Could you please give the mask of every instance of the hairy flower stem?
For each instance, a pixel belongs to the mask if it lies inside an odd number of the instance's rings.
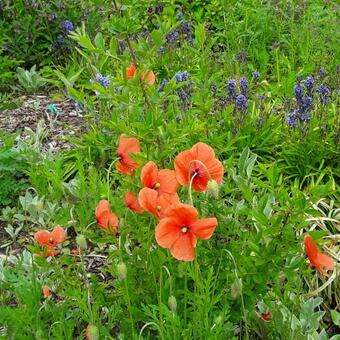
[[[111,189],[110,184],[110,177],[111,169],[113,165],[117,160],[118,162],[120,158],[117,158],[113,160],[110,165],[107,171],[107,191],[108,189],[107,196],[107,197],[109,201],[110,189]]]
[[[85,285],[87,292],[87,303],[90,315],[91,321],[92,322],[94,318],[93,315],[92,307],[91,302],[91,290],[89,281],[87,275],[84,258],[84,255],[82,251],[79,252],[80,255],[81,263],[83,271],[84,281],[85,281]]]

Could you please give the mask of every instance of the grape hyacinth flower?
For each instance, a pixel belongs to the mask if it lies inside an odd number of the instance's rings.
[[[237,110],[242,111],[240,112],[245,112],[248,107],[246,95],[245,97],[243,94],[238,94],[236,98],[236,106]]]
[[[319,75],[321,81],[322,80],[325,78],[326,73],[326,69],[323,67],[321,67],[319,71]]]
[[[239,50],[236,55],[236,57],[237,61],[241,63],[243,62],[243,63],[247,62],[248,58],[247,53],[245,50]]]
[[[175,47],[177,45],[179,37],[177,31],[175,30],[173,30],[167,34],[165,38],[166,38],[166,45],[170,47],[171,48]]]
[[[298,82],[298,84],[294,86],[294,93],[295,97],[298,102],[301,102],[303,97],[303,88]]]
[[[254,84],[257,84],[259,82],[260,74],[259,72],[253,72],[252,74],[254,82]]]
[[[314,85],[314,78],[312,76],[308,76],[310,77],[307,77],[305,81],[305,85],[308,95],[311,96],[313,91]]]
[[[304,96],[302,101],[301,110],[300,110],[302,114],[304,114],[311,111],[313,106],[313,98],[308,96]]]
[[[297,125],[297,115],[295,114],[287,114],[286,117],[285,122],[290,125],[294,127],[298,126]]]
[[[229,99],[231,99],[235,98],[236,94],[236,81],[233,79],[229,79],[227,83],[227,90]]]
[[[330,91],[328,87],[323,84],[321,84],[316,91],[319,93],[319,100],[323,107],[324,106],[325,106],[327,102],[330,97],[330,94],[329,96]]]
[[[248,89],[249,85],[248,81],[245,77],[241,77],[239,82],[241,93],[244,95],[248,95],[246,94],[250,91]]]
[[[164,78],[163,78],[160,85],[159,89],[156,91],[159,93],[163,92],[164,90],[165,85],[168,83],[168,80]]]
[[[195,83],[192,81],[189,82],[176,90],[177,94],[178,94],[180,99],[184,105],[185,105],[191,95],[191,85]],[[180,83],[188,81],[190,74],[186,71],[182,72],[178,72],[178,73],[174,75],[174,77],[176,80],[176,84],[180,84]]]
[[[64,23],[64,28],[66,32],[74,31],[75,29],[75,28],[72,22],[71,22],[67,20]]]

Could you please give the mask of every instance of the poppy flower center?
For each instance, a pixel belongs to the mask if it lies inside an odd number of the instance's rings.
[[[197,177],[201,175],[201,170],[199,166],[197,164],[195,167],[191,172],[191,177]]]
[[[157,205],[159,206],[156,206],[156,210],[159,211],[161,210],[161,206]]]
[[[160,188],[161,184],[160,183],[156,183],[155,185],[154,183],[153,189],[157,189]]]
[[[181,229],[182,234],[183,233],[187,233],[189,231],[189,227],[185,226],[184,225]]]
[[[54,242],[53,238],[50,238],[49,241],[49,243],[54,244]]]

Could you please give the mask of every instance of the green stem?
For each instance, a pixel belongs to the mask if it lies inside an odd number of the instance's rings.
[[[127,281],[126,277],[124,280],[125,294],[126,301],[128,308],[130,320],[131,326],[131,330],[133,338],[134,338],[135,334],[134,326],[134,322],[132,314],[131,303],[129,293],[127,282]]]
[[[117,160],[118,162],[120,158],[119,157],[115,159],[111,162],[111,163],[107,171],[107,188],[108,190],[107,195],[108,193],[107,197],[109,201],[110,189],[110,175],[111,169],[113,165]]]

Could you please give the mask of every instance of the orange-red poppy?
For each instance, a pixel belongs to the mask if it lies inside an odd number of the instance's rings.
[[[261,314],[261,317],[263,320],[268,322],[271,321],[271,312],[267,312],[269,313]]]
[[[50,296],[50,290],[48,286],[46,285],[44,285],[42,289],[43,293],[43,296],[46,298]]]
[[[167,195],[159,195],[156,190],[148,188],[143,188],[139,193],[138,199],[140,204],[143,209],[150,212],[154,215],[159,219],[163,218],[166,211],[172,204],[179,203],[179,198],[177,194]]]
[[[110,210],[110,205],[108,201],[106,200],[101,200],[98,204],[95,211],[95,215],[97,222],[97,223],[103,230],[108,231],[109,228],[113,234],[117,234],[118,219],[116,215],[112,212]]]
[[[146,75],[143,73],[140,74],[140,79],[144,82],[151,86],[155,83],[155,74],[151,71],[147,71]],[[126,78],[129,79],[133,78],[137,70],[138,69],[134,66],[136,65],[130,65],[130,67],[127,67],[126,70]]]
[[[155,235],[157,243],[164,248],[169,248],[172,255],[177,259],[183,261],[192,261],[195,257],[194,248],[196,247],[197,237],[204,240],[209,239],[212,235],[218,223],[216,218],[211,218],[197,219],[198,215],[197,211],[193,206],[185,204],[174,204],[165,211],[165,217],[161,219],[156,228]]]
[[[222,163],[217,159],[215,158],[215,154],[213,149],[205,143],[199,142],[193,146],[190,150],[186,150],[177,155],[174,162],[175,171],[178,182],[182,185],[187,186],[194,175],[192,182],[192,187],[198,192],[207,190],[209,179],[210,179],[205,168],[207,168],[212,179],[221,185],[224,171]],[[203,163],[205,167],[198,162],[193,162],[195,159]]]
[[[308,233],[304,238],[304,243],[305,247],[310,263],[315,266],[316,269],[320,272],[326,276],[329,276],[327,272],[321,267],[323,267],[327,268],[329,270],[334,270],[335,264],[334,266],[334,262],[331,257],[328,256],[320,252],[317,247],[311,236]]]
[[[124,201],[126,206],[131,210],[136,212],[137,213],[142,213],[144,210],[140,205],[138,200],[136,196],[133,192],[129,191],[128,191],[124,197]]]
[[[35,233],[34,237],[37,242],[41,245],[47,246],[47,250],[51,250],[54,248],[59,244],[63,243],[65,240],[64,236],[65,232],[63,227],[58,226],[54,228],[52,232],[49,232],[45,230],[41,230]]]
[[[132,176],[132,172],[137,169],[137,168],[141,165],[133,161],[129,155],[130,153],[135,154],[140,152],[140,146],[139,141],[135,138],[126,138],[124,134],[123,133],[120,137],[119,144],[117,152],[119,158],[119,162],[116,166],[119,172],[126,175]]]
[[[175,170],[163,169],[158,172],[158,167],[153,161],[149,161],[143,168],[141,172],[141,181],[144,186],[151,189],[156,190],[159,195],[171,196],[175,194],[178,188],[179,184],[176,178]]]
[[[131,64],[133,65],[130,65],[130,67],[127,67],[126,70],[126,78],[129,79],[133,78],[135,73],[137,69],[135,66],[136,65]]]

